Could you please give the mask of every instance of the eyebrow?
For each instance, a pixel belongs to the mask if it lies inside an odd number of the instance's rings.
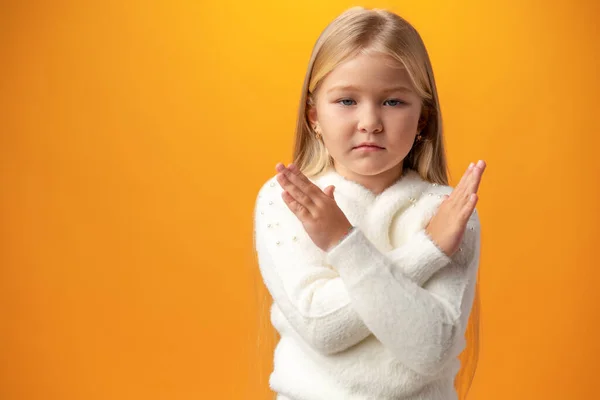
[[[352,85],[339,85],[331,88],[326,92],[329,93],[338,90],[357,90],[361,89],[356,86]],[[407,92],[412,92],[412,89],[409,88],[404,86],[396,86],[384,90],[383,92],[386,93],[398,91]]]

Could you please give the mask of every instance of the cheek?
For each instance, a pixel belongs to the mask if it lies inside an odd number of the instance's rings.
[[[318,109],[318,113],[319,117],[325,119],[330,120],[334,119],[342,114],[343,114],[343,108],[336,104],[332,104],[329,103],[321,105]]]
[[[388,120],[384,122],[389,126],[394,126],[394,128],[402,131],[403,132],[409,132],[416,131],[418,126],[418,122],[420,115],[418,110],[402,110],[406,112],[390,114]]]
[[[343,108],[336,105],[329,105],[319,110],[319,120],[324,129],[329,126],[330,127],[335,127],[340,130],[346,126],[352,126],[353,122],[351,111]]]

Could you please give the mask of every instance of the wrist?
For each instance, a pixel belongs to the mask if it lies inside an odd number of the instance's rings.
[[[443,248],[435,237],[431,235],[431,233],[426,229],[425,228],[424,232],[429,241],[441,252],[448,257],[450,257],[451,256],[447,254],[449,253]]]
[[[355,228],[356,227],[351,225],[343,234],[340,238],[329,246],[328,247],[326,251],[328,252],[329,251],[341,243]]]

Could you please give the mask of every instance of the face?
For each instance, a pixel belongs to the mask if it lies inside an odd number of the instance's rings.
[[[316,94],[316,104],[308,113],[312,127],[318,121],[323,137],[324,143],[334,161],[334,167],[341,174],[349,178],[365,184],[369,177],[384,179],[399,176],[402,170],[402,162],[410,150],[414,142],[422,107],[421,99],[414,89],[407,73],[400,63],[385,55],[360,55],[337,66],[322,82]],[[356,147],[365,142],[371,142],[383,148],[377,149]]]

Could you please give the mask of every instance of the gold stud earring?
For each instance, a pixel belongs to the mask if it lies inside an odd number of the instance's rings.
[[[318,123],[313,127],[314,132],[315,130],[315,135],[317,139],[320,139],[322,135],[321,134],[320,129]]]
[[[416,137],[416,142],[420,142],[424,139],[423,138],[420,132],[419,132],[417,136]]]

